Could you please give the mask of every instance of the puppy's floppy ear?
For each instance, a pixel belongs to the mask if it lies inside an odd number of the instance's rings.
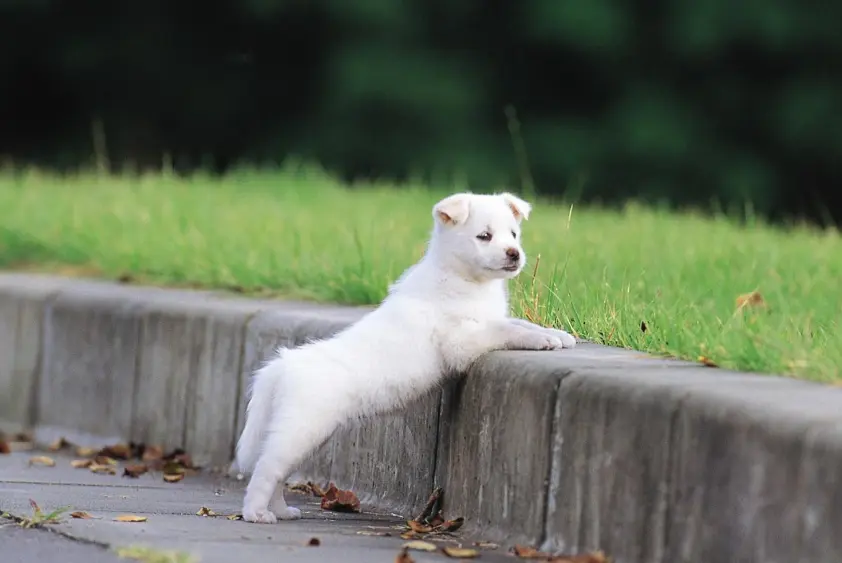
[[[507,192],[500,194],[511,210],[518,222],[522,220],[527,220],[531,211],[531,205],[527,202]]]
[[[447,197],[436,204],[433,209],[433,217],[439,222],[445,225],[454,225],[462,223],[466,221],[468,217],[470,209],[470,201],[469,203],[470,194],[466,193],[458,193]]]

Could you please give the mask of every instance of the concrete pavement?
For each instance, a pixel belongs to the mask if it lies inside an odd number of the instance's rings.
[[[237,561],[366,562],[394,562],[406,540],[399,538],[403,520],[397,516],[363,511],[359,514],[342,514],[322,511],[316,498],[290,493],[291,504],[302,508],[303,520],[272,525],[256,525],[221,517],[203,517],[195,514],[204,506],[223,516],[239,512],[244,483],[221,475],[194,474],[175,484],[164,483],[160,474],[149,473],[135,479],[96,473],[70,467],[70,457],[48,453],[57,463],[52,467],[29,465],[33,452],[20,451],[0,456],[0,510],[19,518],[31,515],[30,498],[46,513],[61,507],[68,508],[58,523],[45,525],[38,529],[23,529],[11,520],[0,520],[0,542],[4,561],[109,563],[120,560],[113,550],[130,546],[147,546],[160,550],[176,550],[192,555],[199,563],[233,563]],[[479,561],[513,561],[504,547],[496,549],[482,548]],[[418,563],[449,560],[441,551],[431,553],[412,551],[411,556]],[[458,537],[435,543],[440,546],[461,544],[467,547],[482,538],[465,538]],[[123,514],[146,516],[148,521],[140,523],[117,522],[113,518]],[[85,511],[96,519],[74,519],[68,515],[74,511]],[[318,538],[320,546],[307,546],[311,538]],[[374,535],[386,533],[391,537]]]

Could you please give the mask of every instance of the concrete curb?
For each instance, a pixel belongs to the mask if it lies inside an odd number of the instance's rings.
[[[585,343],[573,351],[540,353],[514,352],[489,354],[475,364],[465,378],[455,378],[401,412],[367,420],[339,431],[299,469],[299,475],[354,489],[366,503],[405,514],[418,510],[435,484],[445,487],[447,515],[464,515],[472,531],[489,539],[535,544],[568,551],[602,548],[619,563],[714,561],[842,561],[842,389],[772,376],[732,373]],[[249,300],[209,292],[130,287],[111,283],[19,274],[0,274],[0,428],[9,432],[33,428],[40,442],[64,436],[83,444],[129,439],[187,448],[202,464],[227,465],[243,421],[245,381],[275,347],[331,335],[369,310],[298,303]]]

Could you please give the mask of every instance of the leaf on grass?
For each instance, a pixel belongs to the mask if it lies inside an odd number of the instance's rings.
[[[87,467],[92,473],[114,475],[116,475],[116,470],[114,466],[106,464],[104,465],[102,464],[92,463]]]
[[[127,460],[131,458],[132,454],[132,448],[126,444],[114,444],[116,445],[107,446],[101,449],[98,453],[98,455],[108,457],[114,459]]]
[[[322,498],[320,507],[324,510],[339,512],[360,512],[360,502],[356,495],[351,491],[339,489],[331,482],[329,487]]]
[[[77,459],[70,462],[71,467],[79,469],[80,468],[89,468],[93,464],[93,460],[89,459]]]
[[[743,309],[747,307],[762,307],[766,305],[765,301],[760,292],[755,290],[755,291],[741,295],[736,298],[736,305],[738,309]]]
[[[184,480],[184,473],[179,473],[173,474],[163,473],[163,480],[168,483],[175,483]]]
[[[703,356],[703,355],[698,357],[698,362],[702,364],[707,367],[712,367],[714,368],[719,366],[712,360],[706,356]]]
[[[10,454],[11,452],[11,448],[8,442],[4,440],[0,440],[0,454]]]
[[[320,546],[320,542],[319,538],[313,537],[312,536],[307,543],[308,546]]]
[[[421,551],[430,552],[436,551],[437,547],[436,545],[429,542],[418,540],[406,542],[402,547],[405,549]]]
[[[414,563],[414,559],[410,556],[407,549],[403,549],[397,556],[394,563]]]
[[[149,519],[147,517],[129,514],[125,514],[117,516],[114,520],[119,522],[134,523],[138,523],[145,522]]]
[[[476,549],[446,546],[442,548],[442,552],[449,557],[453,558],[464,559],[469,559],[478,557],[480,553]]]
[[[146,464],[131,464],[125,466],[123,475],[124,477],[137,478],[141,475],[147,473],[149,469]]]
[[[47,449],[54,452],[58,451],[71,446],[71,444],[63,437],[62,437],[50,444]]]
[[[78,511],[70,513],[71,518],[78,519],[93,519],[95,518],[86,512],[82,511]]]
[[[41,465],[49,467],[55,466],[55,462],[52,457],[44,456],[32,456],[29,461],[29,465]]]
[[[203,506],[202,506],[198,512],[196,514],[199,516],[217,516],[217,515],[214,511],[207,507]]]

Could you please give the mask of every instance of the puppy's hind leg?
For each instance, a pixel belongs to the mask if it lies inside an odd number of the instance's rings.
[[[275,523],[278,519],[287,520],[301,518],[300,509],[288,506],[285,501],[282,488],[285,480],[299,463],[329,437],[340,424],[341,418],[334,412],[315,405],[295,404],[288,398],[279,402],[278,409],[273,417],[267,430],[262,452],[258,460],[246,490],[242,514],[245,521],[264,523]]]

